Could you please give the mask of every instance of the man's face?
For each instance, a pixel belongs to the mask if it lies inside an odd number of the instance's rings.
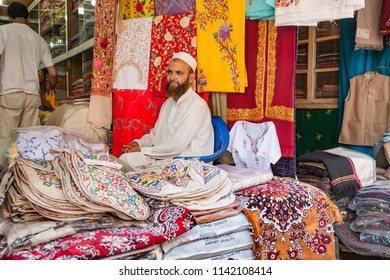
[[[166,95],[169,97],[173,97],[176,101],[189,89],[191,85],[194,80],[194,73],[190,74],[191,67],[185,62],[179,59],[174,60],[170,61],[168,66],[167,73]]]

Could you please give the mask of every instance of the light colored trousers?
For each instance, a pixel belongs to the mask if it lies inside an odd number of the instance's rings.
[[[39,95],[32,94],[28,94],[20,91],[21,92],[15,92],[3,95],[0,95],[0,138],[10,138],[12,133],[13,129],[19,127],[28,127],[35,126],[39,124],[39,108],[41,104],[41,100]]]

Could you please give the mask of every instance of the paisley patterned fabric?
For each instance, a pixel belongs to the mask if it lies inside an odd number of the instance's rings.
[[[162,85],[166,79],[166,69],[171,58],[174,53],[182,51],[190,53],[196,60],[196,21],[195,12],[190,12],[186,13],[172,15],[156,16],[153,21],[152,30],[152,37],[149,74],[150,80],[149,84],[152,95],[165,97],[165,89]]]
[[[250,222],[253,235],[254,244],[253,248],[256,259],[267,260],[291,260],[295,259],[320,260],[330,260],[336,258],[334,244],[334,235],[333,224],[342,222],[341,215],[336,205],[328,198],[324,192],[310,185],[305,184],[295,179],[286,177],[274,177],[270,182],[235,193],[239,195],[249,196],[249,200],[243,211]]]
[[[38,245],[29,250],[22,251],[9,256],[4,256],[0,259],[23,260],[52,260],[57,259],[61,260],[78,259],[97,259],[110,256],[113,256],[137,250],[165,242],[167,240],[181,235],[191,229],[196,225],[196,221],[189,210],[181,206],[167,208],[157,211],[150,219],[151,226],[146,228],[134,227],[127,227],[100,229],[82,232],[67,236],[54,241]]]

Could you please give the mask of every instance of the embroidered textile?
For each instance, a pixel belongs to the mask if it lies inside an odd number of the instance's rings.
[[[111,98],[112,80],[112,70],[115,47],[115,19],[116,0],[96,0],[95,22],[94,35],[92,82],[90,105],[88,115],[88,121],[99,127],[111,128],[112,118],[112,102]]]
[[[164,80],[166,81],[166,71],[169,61],[174,53],[182,51],[189,53],[196,59],[197,55],[196,18],[196,14],[192,12],[187,13],[154,17],[152,27],[152,36],[149,72],[149,88],[153,96],[161,96],[165,97],[165,86],[163,86]]]
[[[145,18],[142,18],[123,21],[123,28],[117,37],[114,61],[113,72],[114,81],[113,88],[118,89],[141,89],[146,90],[148,87],[148,75],[149,71],[150,49],[151,39],[152,17]]]
[[[196,10],[195,4],[196,0],[155,0],[155,11],[156,15],[160,15],[177,14],[187,12],[195,12]]]
[[[147,17],[154,16],[155,14],[155,5],[154,0],[120,0],[121,2],[121,12],[123,19],[129,19]]]
[[[167,165],[162,166],[162,171],[158,168],[153,171],[141,172],[137,173],[131,172],[127,173],[132,187],[143,195],[164,201],[169,201],[175,205],[182,205],[191,210],[201,210],[212,209],[228,205],[234,202],[235,197],[232,193],[232,187],[230,179],[228,179],[227,172],[216,167],[202,162],[198,160],[186,160],[178,159],[170,161]]]
[[[276,27],[273,21],[263,21],[247,20],[245,26],[246,41],[245,42],[245,60],[248,76],[248,87],[246,87],[244,94],[227,94],[227,116],[229,129],[233,126],[236,121],[243,120],[255,123],[271,121],[275,124],[278,136],[284,136],[279,138],[281,150],[283,156],[292,158],[295,156],[294,143],[295,136],[294,119],[294,83],[296,48],[296,27]]]
[[[196,1],[197,19],[197,42],[198,50],[197,91],[202,92],[238,92],[243,93],[247,84],[245,65],[245,54],[244,49],[245,37],[244,33],[245,17],[245,5],[244,1],[228,0],[219,1],[215,0],[200,0]]]
[[[145,134],[149,133],[150,129],[153,128],[158,117],[159,111],[166,98],[152,97],[150,91],[136,90],[118,90],[114,89],[113,92],[114,105],[113,110],[113,137],[112,154],[118,158],[122,153],[122,149],[123,145],[131,143],[135,139],[141,138]]]
[[[347,18],[354,18],[354,11],[364,8],[365,4],[365,0],[347,0],[349,1],[322,0],[320,6],[317,1],[307,0],[276,0],[275,17],[275,24],[278,26],[287,26],[291,25],[298,26],[316,26],[317,22]]]
[[[231,153],[236,166],[243,168],[263,170],[269,169],[271,163],[274,164],[281,158],[281,152],[278,137],[275,126],[272,122],[266,122],[257,124],[244,121],[237,121],[230,130],[230,133],[228,149]]]
[[[69,259],[96,259],[104,257],[111,256],[137,250],[162,243],[171,238],[178,236],[191,229],[196,225],[196,221],[190,212],[185,207],[171,207],[157,211],[150,219],[152,226],[146,228],[134,227],[127,227],[100,229],[82,232],[67,236],[54,241],[38,245],[29,250],[22,251],[11,255],[2,257],[1,259],[24,260],[49,260],[60,259],[64,260]]]
[[[253,235],[254,244],[253,248],[256,259],[265,260],[291,260],[295,259],[312,260],[332,260],[336,259],[334,244],[334,235],[333,224],[342,222],[341,215],[336,205],[320,190],[310,185],[305,184],[293,178],[281,177],[274,177],[270,182],[235,193],[239,195],[250,196],[249,200],[243,210],[251,224],[250,228]]]

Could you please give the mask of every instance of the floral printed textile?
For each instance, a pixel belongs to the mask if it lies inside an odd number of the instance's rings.
[[[220,1],[214,0],[200,0],[196,2],[197,19],[198,53],[197,88],[198,92],[230,92],[243,93],[247,84],[245,69],[245,55],[244,51],[245,35],[245,1],[227,0]]]
[[[196,28],[195,13],[189,12],[190,13],[177,14],[173,15],[157,16],[154,18],[152,28],[152,36],[150,60],[149,73],[150,80],[149,84],[149,88],[153,96],[161,96],[165,97],[165,89],[162,85],[166,79],[166,71],[169,61],[174,53],[182,51],[190,53],[195,59],[197,54],[196,41]]]
[[[235,193],[249,197],[249,200],[243,211],[250,222],[254,240],[254,251],[256,259],[267,260],[294,260],[292,259],[318,260],[335,259],[334,236],[333,223],[342,223],[341,215],[336,205],[321,190],[292,178],[282,177],[274,177],[272,180],[264,184]]]
[[[147,17],[154,16],[155,14],[155,7],[154,0],[121,0],[121,12],[123,19],[129,19]]]
[[[195,0],[155,0],[155,11],[156,15],[160,15],[177,14],[187,12],[194,12],[196,11]]]
[[[94,38],[93,57],[92,82],[91,95],[88,116],[88,121],[98,127],[110,129],[112,121],[112,102],[111,98],[113,58],[115,53],[115,13],[117,0],[96,0]]]
[[[82,232],[61,238],[54,241],[38,245],[29,250],[19,252],[9,256],[4,256],[0,259],[25,260],[52,260],[57,259],[61,260],[74,259],[96,259],[120,254],[137,250],[165,242],[166,241],[182,234],[193,228],[196,224],[196,220],[188,209],[179,206],[166,208],[159,210],[150,218],[151,226],[146,228],[134,227],[127,227],[100,229]]]

